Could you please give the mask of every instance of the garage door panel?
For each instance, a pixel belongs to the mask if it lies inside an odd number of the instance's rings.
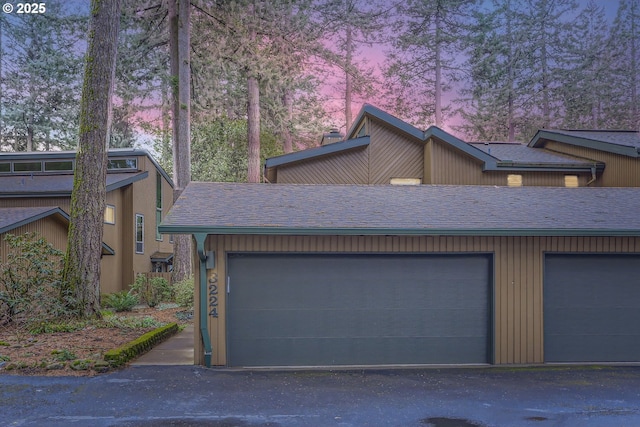
[[[545,360],[549,362],[607,362],[640,361],[640,280],[638,276],[640,269],[640,256],[620,254],[612,255],[596,254],[583,255],[547,255],[545,261],[544,302],[544,334]]]
[[[228,359],[233,366],[278,366],[452,363],[486,363],[488,355],[490,257],[486,256],[326,255],[252,254],[228,258],[231,290],[228,300]]]

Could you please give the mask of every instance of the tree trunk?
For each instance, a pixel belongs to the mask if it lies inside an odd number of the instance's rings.
[[[345,64],[345,115],[346,131],[348,132],[352,123],[352,111],[351,106],[352,102],[353,90],[352,75],[351,75],[353,64],[353,38],[351,26],[347,22],[346,31],[346,47]]]
[[[177,70],[177,87],[174,91],[173,101],[174,123],[173,130],[174,140],[174,202],[178,198],[191,180],[190,135],[190,82],[191,78],[190,69],[190,2],[186,0],[179,0],[177,15],[170,15],[171,51],[171,70],[175,81],[175,73]],[[191,264],[191,235],[176,235],[174,239],[174,247],[173,280],[179,281],[189,277],[192,271]],[[170,7],[175,11],[175,0],[171,0]]]
[[[290,127],[289,127],[293,119],[293,100],[292,91],[286,88],[282,99],[284,108],[285,108],[287,116],[286,122],[282,130],[283,145],[283,149],[285,153],[289,153],[293,152],[293,136]]]
[[[247,71],[247,115],[248,137],[248,166],[247,181],[251,183],[259,183],[261,175],[260,166],[260,103],[259,83],[256,70],[249,68]],[[254,46],[256,42],[256,34],[255,23],[252,23],[249,33],[249,43]],[[250,4],[248,11],[252,20],[256,20],[254,4]]]
[[[73,310],[79,315],[87,317],[100,316],[100,265],[106,192],[107,149],[112,113],[111,101],[114,83],[120,13],[120,0],[92,0],[87,52],[86,56],[84,80],[80,109],[79,142],[71,201],[68,244],[63,273],[63,282],[67,289],[75,298]]]
[[[260,118],[259,95],[259,88],[258,79],[251,75],[247,78],[248,100],[247,106],[248,124],[248,173],[247,178],[249,183],[259,183],[261,174],[260,167]]]
[[[441,128],[443,119],[442,116],[442,62],[441,55],[442,35],[440,2],[438,2],[435,18],[435,97],[435,125]]]

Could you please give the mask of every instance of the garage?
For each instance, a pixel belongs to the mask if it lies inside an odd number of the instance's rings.
[[[611,255],[600,254],[560,255],[547,254],[545,258],[544,287],[544,348],[545,362],[636,362],[640,361],[640,261],[640,255],[634,254],[625,255],[621,254]]]
[[[435,255],[411,254],[309,254],[237,253],[227,255],[228,288],[227,303],[227,365],[232,366],[305,366],[419,364],[474,364],[491,362],[491,274],[492,256],[485,254]]]

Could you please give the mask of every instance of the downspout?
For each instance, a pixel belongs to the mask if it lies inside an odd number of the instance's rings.
[[[586,186],[588,186],[594,182],[595,182],[597,178],[596,173],[596,166],[594,165],[592,166],[591,167],[591,174],[592,178],[586,183]]]
[[[211,367],[212,348],[207,323],[207,269],[206,267],[207,255],[204,250],[204,243],[206,238],[206,234],[199,233],[193,235],[196,241],[198,255],[200,262],[199,274],[200,278],[200,284],[199,288],[200,292],[200,314],[199,318],[200,330],[200,334],[203,341],[205,365],[207,367]]]

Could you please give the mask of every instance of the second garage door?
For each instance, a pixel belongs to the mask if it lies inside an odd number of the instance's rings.
[[[544,292],[544,350],[546,362],[640,362],[640,279],[637,275],[640,271],[640,255],[558,255],[552,254],[545,257]]]
[[[490,361],[490,307],[491,257],[487,255],[313,255],[291,254],[230,254],[228,258],[229,292],[227,306],[228,365],[233,366],[298,366],[486,363]]]

